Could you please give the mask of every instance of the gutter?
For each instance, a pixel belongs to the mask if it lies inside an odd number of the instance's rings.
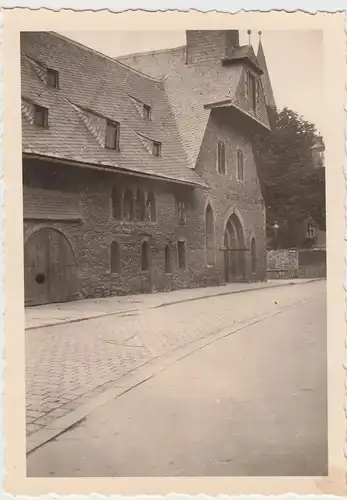
[[[75,160],[69,160],[61,158],[45,155],[38,153],[29,153],[24,151],[22,154],[23,158],[31,159],[36,158],[41,160],[45,160],[54,163],[62,163],[68,165],[78,166],[101,171],[125,174],[130,176],[151,179],[153,180],[166,182],[204,189],[211,189],[206,185],[202,183],[185,181],[162,176],[156,176],[156,175],[139,172],[130,171],[124,168],[112,166],[96,165],[92,163],[82,162]]]

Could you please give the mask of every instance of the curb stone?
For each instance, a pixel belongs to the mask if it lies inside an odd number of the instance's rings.
[[[124,315],[122,316],[130,315],[134,313],[138,313],[145,310],[150,310],[177,304],[193,301],[216,297],[236,294],[255,291],[264,289],[268,289],[286,286],[297,285],[302,285],[316,281],[321,281],[327,278],[313,278],[306,281],[297,282],[293,281],[284,283],[277,283],[251,288],[221,292],[222,293],[211,294],[202,296],[192,297],[170,301],[163,302],[150,306],[139,307],[135,309],[123,310],[112,312],[101,313],[84,317],[69,319],[25,328],[25,331],[35,330],[45,328],[91,320],[109,316]]]

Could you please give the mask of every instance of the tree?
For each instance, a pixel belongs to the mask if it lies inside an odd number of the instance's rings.
[[[295,246],[301,243],[302,233],[300,229],[307,218],[312,218],[320,230],[325,230],[325,184],[324,171],[314,168],[311,148],[319,138],[315,126],[290,109],[285,108],[280,112],[274,112],[273,121],[274,125],[272,130],[269,134],[258,135],[255,139],[255,153],[267,214],[267,226],[271,226],[276,220],[280,227],[278,238],[282,247]]]

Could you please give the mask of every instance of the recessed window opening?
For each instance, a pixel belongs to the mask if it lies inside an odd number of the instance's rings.
[[[185,241],[178,241],[177,245],[178,255],[178,267],[181,269],[185,269],[186,267],[186,245]]]
[[[34,125],[38,127],[47,128],[48,126],[48,109],[44,107],[38,105],[34,105]]]
[[[119,150],[119,139],[120,127],[118,123],[109,121],[107,119],[106,126],[106,130],[105,147],[111,149]]]

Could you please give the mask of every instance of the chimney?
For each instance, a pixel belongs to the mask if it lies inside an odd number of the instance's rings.
[[[186,30],[186,60],[187,64],[199,64],[220,63],[222,59],[230,55],[233,48],[239,46],[239,30],[203,30],[199,31],[195,30]]]

